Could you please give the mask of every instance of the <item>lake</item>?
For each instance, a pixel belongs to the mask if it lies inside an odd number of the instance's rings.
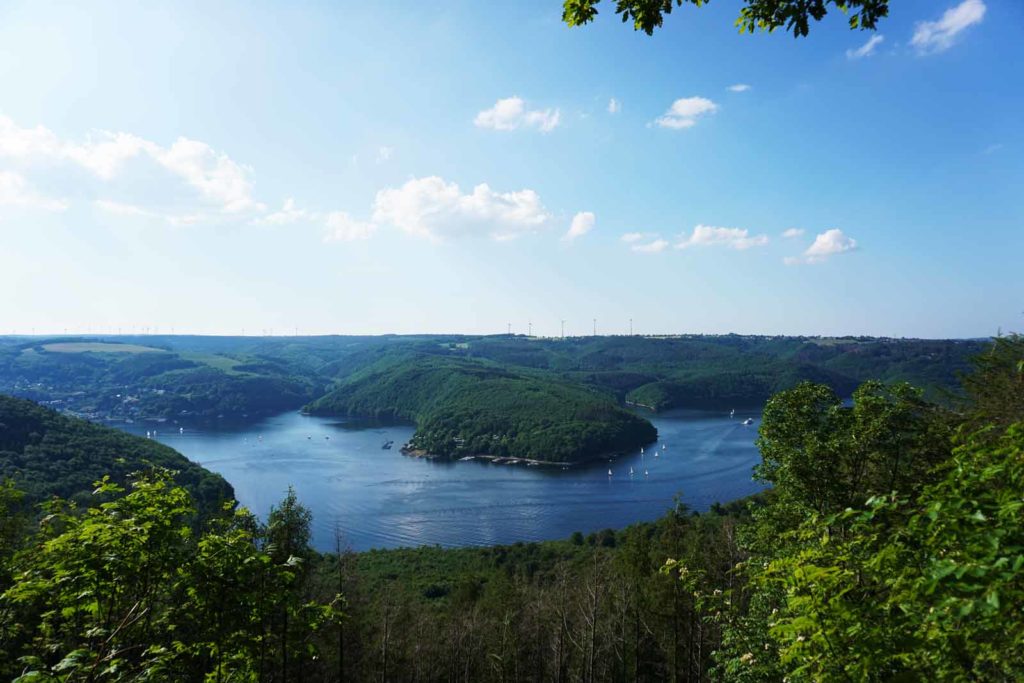
[[[586,533],[656,519],[673,507],[677,493],[688,507],[702,512],[715,502],[726,502],[757,492],[765,487],[752,479],[751,468],[761,459],[754,443],[760,413],[738,411],[734,419],[722,412],[679,411],[648,417],[659,431],[659,441],[640,452],[585,467],[566,470],[495,464],[481,461],[441,462],[404,456],[397,449],[412,436],[413,426],[369,424],[364,421],[305,416],[293,411],[244,426],[185,428],[183,433],[169,423],[157,425],[155,438],[224,477],[233,485],[238,501],[263,518],[293,484],[300,501],[313,512],[313,545],[322,550],[334,549],[336,529],[353,550],[420,545],[487,545],[566,538],[576,530]],[[138,423],[119,426],[142,436],[154,425]],[[386,440],[394,441],[393,450],[381,449]],[[745,417],[756,418],[752,426],[741,425]]]

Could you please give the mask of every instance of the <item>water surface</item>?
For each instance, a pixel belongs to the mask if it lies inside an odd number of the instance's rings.
[[[271,505],[280,501],[291,483],[302,503],[312,510],[314,545],[323,550],[333,549],[336,528],[353,550],[414,545],[486,545],[564,538],[578,530],[585,533],[657,519],[673,506],[677,493],[691,509],[705,510],[714,502],[725,502],[757,492],[764,487],[751,479],[751,468],[761,459],[754,445],[759,414],[688,411],[678,411],[649,418],[659,431],[659,441],[645,450],[583,468],[564,470],[473,462],[440,462],[403,456],[397,449],[412,436],[413,426],[379,424],[287,413],[245,426],[179,428],[168,423],[155,426],[155,438],[224,477],[233,485],[239,501],[264,519]],[[155,425],[139,423],[121,426],[134,433],[143,435]],[[381,449],[387,439],[395,442],[392,450]],[[752,426],[741,425],[747,416],[756,418]]]

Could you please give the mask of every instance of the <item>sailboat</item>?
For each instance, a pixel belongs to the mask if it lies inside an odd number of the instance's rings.
[[[634,469],[631,467],[630,466],[629,474],[632,476],[634,473]]]
[[[640,451],[641,455],[644,454],[644,448],[642,447],[641,446]]]
[[[644,473],[644,475],[645,477],[649,475],[648,469],[647,471],[645,468]]]
[[[730,418],[733,418],[735,415],[735,409],[732,409],[730,413]]]
[[[613,476],[613,473],[611,469],[608,470],[608,475],[609,477]]]

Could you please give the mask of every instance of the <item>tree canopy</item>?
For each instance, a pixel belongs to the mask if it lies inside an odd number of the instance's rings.
[[[782,27],[797,37],[807,36],[812,21],[821,21],[832,7],[847,15],[850,28],[873,30],[880,19],[888,16],[888,0],[745,0],[736,23],[741,33],[752,33],[758,31],[773,31]],[[615,0],[614,12],[621,17],[623,23],[632,22],[635,30],[641,30],[650,35],[663,25],[664,17],[672,12],[673,8],[688,4],[699,7],[708,4],[709,0]],[[601,0],[563,0],[563,21],[572,27],[590,23],[596,17]]]

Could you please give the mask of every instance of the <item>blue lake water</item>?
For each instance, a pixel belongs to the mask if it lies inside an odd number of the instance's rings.
[[[156,425],[156,438],[230,481],[240,502],[262,518],[293,484],[300,501],[312,510],[314,545],[323,550],[333,549],[336,528],[353,550],[420,545],[486,545],[564,538],[578,530],[585,533],[656,519],[673,507],[677,493],[691,509],[704,510],[715,502],[727,502],[759,491],[764,487],[752,479],[752,467],[761,459],[754,443],[759,418],[758,412],[737,413],[733,419],[726,413],[679,411],[650,418],[659,431],[659,442],[635,453],[583,468],[567,470],[493,464],[483,461],[441,462],[404,456],[397,449],[413,435],[412,426],[385,426],[287,413],[241,427],[186,427],[183,432],[169,424]],[[154,426],[138,423],[121,426],[130,432],[143,435]],[[385,440],[395,441],[393,450],[381,449]],[[741,425],[745,417],[756,418],[752,426]]]

